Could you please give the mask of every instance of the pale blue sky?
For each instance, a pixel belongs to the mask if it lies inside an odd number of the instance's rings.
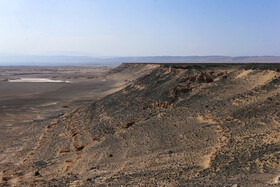
[[[253,55],[280,55],[280,0],[275,0],[0,0],[0,53],[46,55],[80,55],[103,56],[149,56],[176,55],[180,56],[197,55],[228,55],[232,56]]]

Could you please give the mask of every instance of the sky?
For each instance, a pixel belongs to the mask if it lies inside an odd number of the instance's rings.
[[[253,56],[273,55],[280,56],[280,0],[274,0],[0,0],[0,54],[53,55],[77,55],[101,57],[118,56],[189,56],[200,55]]]

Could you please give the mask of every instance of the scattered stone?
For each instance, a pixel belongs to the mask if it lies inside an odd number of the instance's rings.
[[[34,175],[35,176],[40,176],[40,175],[39,171],[36,171]]]

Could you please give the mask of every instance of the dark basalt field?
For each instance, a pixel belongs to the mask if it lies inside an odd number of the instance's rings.
[[[280,64],[168,64],[123,64],[109,71],[104,72],[96,81],[109,80],[110,84],[99,96],[90,100],[73,102],[66,108],[46,118],[23,123],[14,123],[4,136],[9,137],[7,141],[1,140],[0,145],[6,147],[1,149],[0,156],[0,186],[105,186],[109,185],[170,186],[198,185],[205,186],[262,186],[279,185],[280,179]]]

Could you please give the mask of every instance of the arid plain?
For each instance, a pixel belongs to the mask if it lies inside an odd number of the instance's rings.
[[[93,66],[51,67],[0,67],[0,186],[56,186],[143,185],[167,185],[171,186],[190,185],[213,186],[262,186],[279,185],[280,175],[280,64],[131,64],[127,63],[117,67]],[[25,78],[55,80],[59,82],[22,82]]]

